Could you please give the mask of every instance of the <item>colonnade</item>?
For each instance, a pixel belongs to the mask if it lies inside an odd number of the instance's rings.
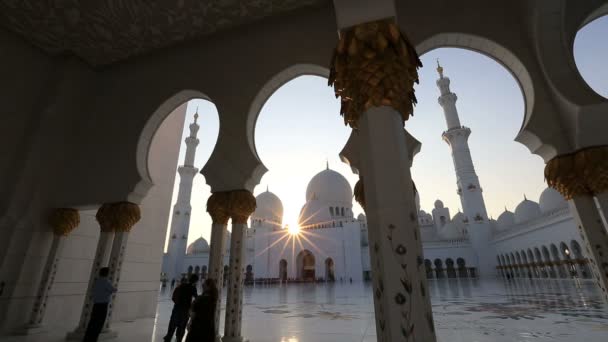
[[[417,69],[421,65],[415,50],[391,18],[359,24],[342,30],[332,63],[330,81],[342,102],[341,113],[353,132],[345,149],[348,161],[359,174],[360,179],[355,188],[355,197],[365,210],[369,226],[369,239],[377,336],[380,341],[436,341],[435,331],[430,301],[410,168],[412,163],[414,144],[404,129],[405,122],[412,113],[415,101],[413,83],[418,80]],[[608,235],[605,225],[608,209],[608,147],[602,146],[580,150],[567,155],[558,156],[548,162],[545,171],[546,181],[568,199],[589,256],[593,275],[608,300]],[[213,220],[210,245],[209,278],[215,279],[220,291],[224,282],[224,259],[228,219],[232,220],[231,246],[224,341],[242,341],[242,293],[244,269],[244,235],[247,220],[255,208],[255,199],[249,190],[215,191],[207,203],[207,209]],[[81,338],[90,317],[92,305],[91,289],[100,268],[106,265],[110,267],[110,281],[119,288],[119,277],[131,228],[141,218],[139,207],[134,203],[120,202],[102,205],[96,215],[101,231],[80,321],[74,331],[67,336],[71,339]],[[45,303],[52,282],[62,238],[78,225],[77,213],[72,209],[59,210],[51,224],[59,233],[55,236],[29,323],[35,325],[42,321]],[[104,332],[111,334],[112,305],[111,304]],[[219,329],[220,295],[216,309],[216,329]],[[552,268],[541,272],[558,274],[561,270]],[[531,263],[515,259],[514,264],[525,265]]]
[[[590,259],[582,254],[582,249],[577,241],[572,240],[569,245],[563,242],[557,244],[544,245],[540,247],[533,247],[534,251],[530,248],[524,250],[501,254],[496,256],[497,260],[497,264],[496,268],[500,277],[507,278],[519,277],[526,278],[574,278],[587,279],[592,277],[590,266]],[[544,250],[544,258],[541,254],[540,250]]]

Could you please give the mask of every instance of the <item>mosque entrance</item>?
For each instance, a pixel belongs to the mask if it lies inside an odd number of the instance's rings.
[[[281,259],[279,265],[279,277],[281,281],[286,281],[287,279],[287,262],[285,259]]]
[[[313,254],[308,250],[304,250],[299,253],[297,257],[298,275],[298,280],[307,281],[315,281],[315,258]]]
[[[332,258],[327,258],[325,261],[325,281],[330,282],[334,282],[335,280],[334,262]]]

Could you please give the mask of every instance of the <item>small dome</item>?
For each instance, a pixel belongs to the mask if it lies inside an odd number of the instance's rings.
[[[323,203],[332,204],[338,204],[336,203],[352,205],[353,192],[349,183],[344,176],[337,172],[328,168],[320,172],[311,179],[307,187],[306,194],[306,200],[310,201],[314,199],[318,200]]]
[[[189,245],[187,249],[186,253],[190,255],[195,254],[199,254],[208,253],[209,251],[209,245],[208,243],[204,238],[200,237]]]
[[[541,195],[539,201],[539,205],[542,212],[545,213],[559,209],[566,208],[568,204],[564,197],[560,193],[554,189],[549,187],[544,190]]]
[[[515,215],[511,212],[505,209],[505,211],[499,215],[498,220],[497,218],[496,224],[497,230],[501,231],[507,229],[515,224]]]
[[[519,224],[533,219],[539,217],[541,213],[540,207],[538,203],[525,199],[516,207],[514,215],[515,217],[515,223]]]
[[[260,194],[256,197],[256,211],[252,214],[252,218],[257,219],[262,219],[278,223],[279,225],[282,223],[283,213],[283,206],[281,201],[274,193],[267,191]]]
[[[465,216],[462,212],[459,211],[458,213],[453,216],[452,221],[453,222],[456,224],[460,224],[460,223],[464,224]]]
[[[362,213],[357,216],[357,220],[362,221],[366,221],[366,216]]]
[[[442,201],[440,200],[436,200],[434,203],[434,205],[435,209],[439,209],[444,208],[444,205]]]

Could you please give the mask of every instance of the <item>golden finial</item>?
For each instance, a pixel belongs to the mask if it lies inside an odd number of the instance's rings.
[[[197,106],[194,116],[194,123],[197,123],[197,120],[199,116],[198,113],[198,106]]]
[[[437,57],[437,69],[436,69],[438,72],[440,76],[440,78],[443,78],[443,69],[439,63],[439,59]]]

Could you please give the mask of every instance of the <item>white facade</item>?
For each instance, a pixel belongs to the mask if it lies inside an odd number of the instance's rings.
[[[443,139],[450,145],[457,177],[457,187],[463,210],[452,216],[441,200],[436,201],[430,213],[420,209],[419,193],[415,195],[427,277],[492,277],[497,275],[547,277],[590,277],[587,254],[582,251],[583,244],[565,199],[555,190],[548,188],[542,193],[538,203],[524,198],[513,213],[505,210],[496,221],[488,218],[480,183],[467,142],[471,130],[461,125],[455,103],[457,98],[450,90],[450,79],[444,76],[442,67],[438,66],[439,77],[437,84],[440,91],[439,103],[443,108],[448,129],[443,134]],[[328,168],[311,178],[306,191],[306,201],[301,210],[299,219],[300,233],[294,236],[282,225],[283,207],[280,199],[268,190],[256,197],[257,209],[252,215],[246,243],[246,279],[250,281],[309,280],[354,280],[371,279],[370,250],[366,217],[362,213],[355,219],[352,210],[353,192],[347,180],[340,174]],[[170,244],[169,253],[165,255],[163,271],[170,275],[168,267],[178,259],[174,279],[190,273],[206,274],[209,257],[209,244],[201,237],[185,249],[172,249]],[[173,222],[172,228],[187,232],[187,220]],[[191,186],[191,178],[180,184],[180,194],[189,194],[190,190],[181,186]],[[229,255],[228,246],[224,264],[227,270]],[[188,146],[193,156],[195,147]]]

